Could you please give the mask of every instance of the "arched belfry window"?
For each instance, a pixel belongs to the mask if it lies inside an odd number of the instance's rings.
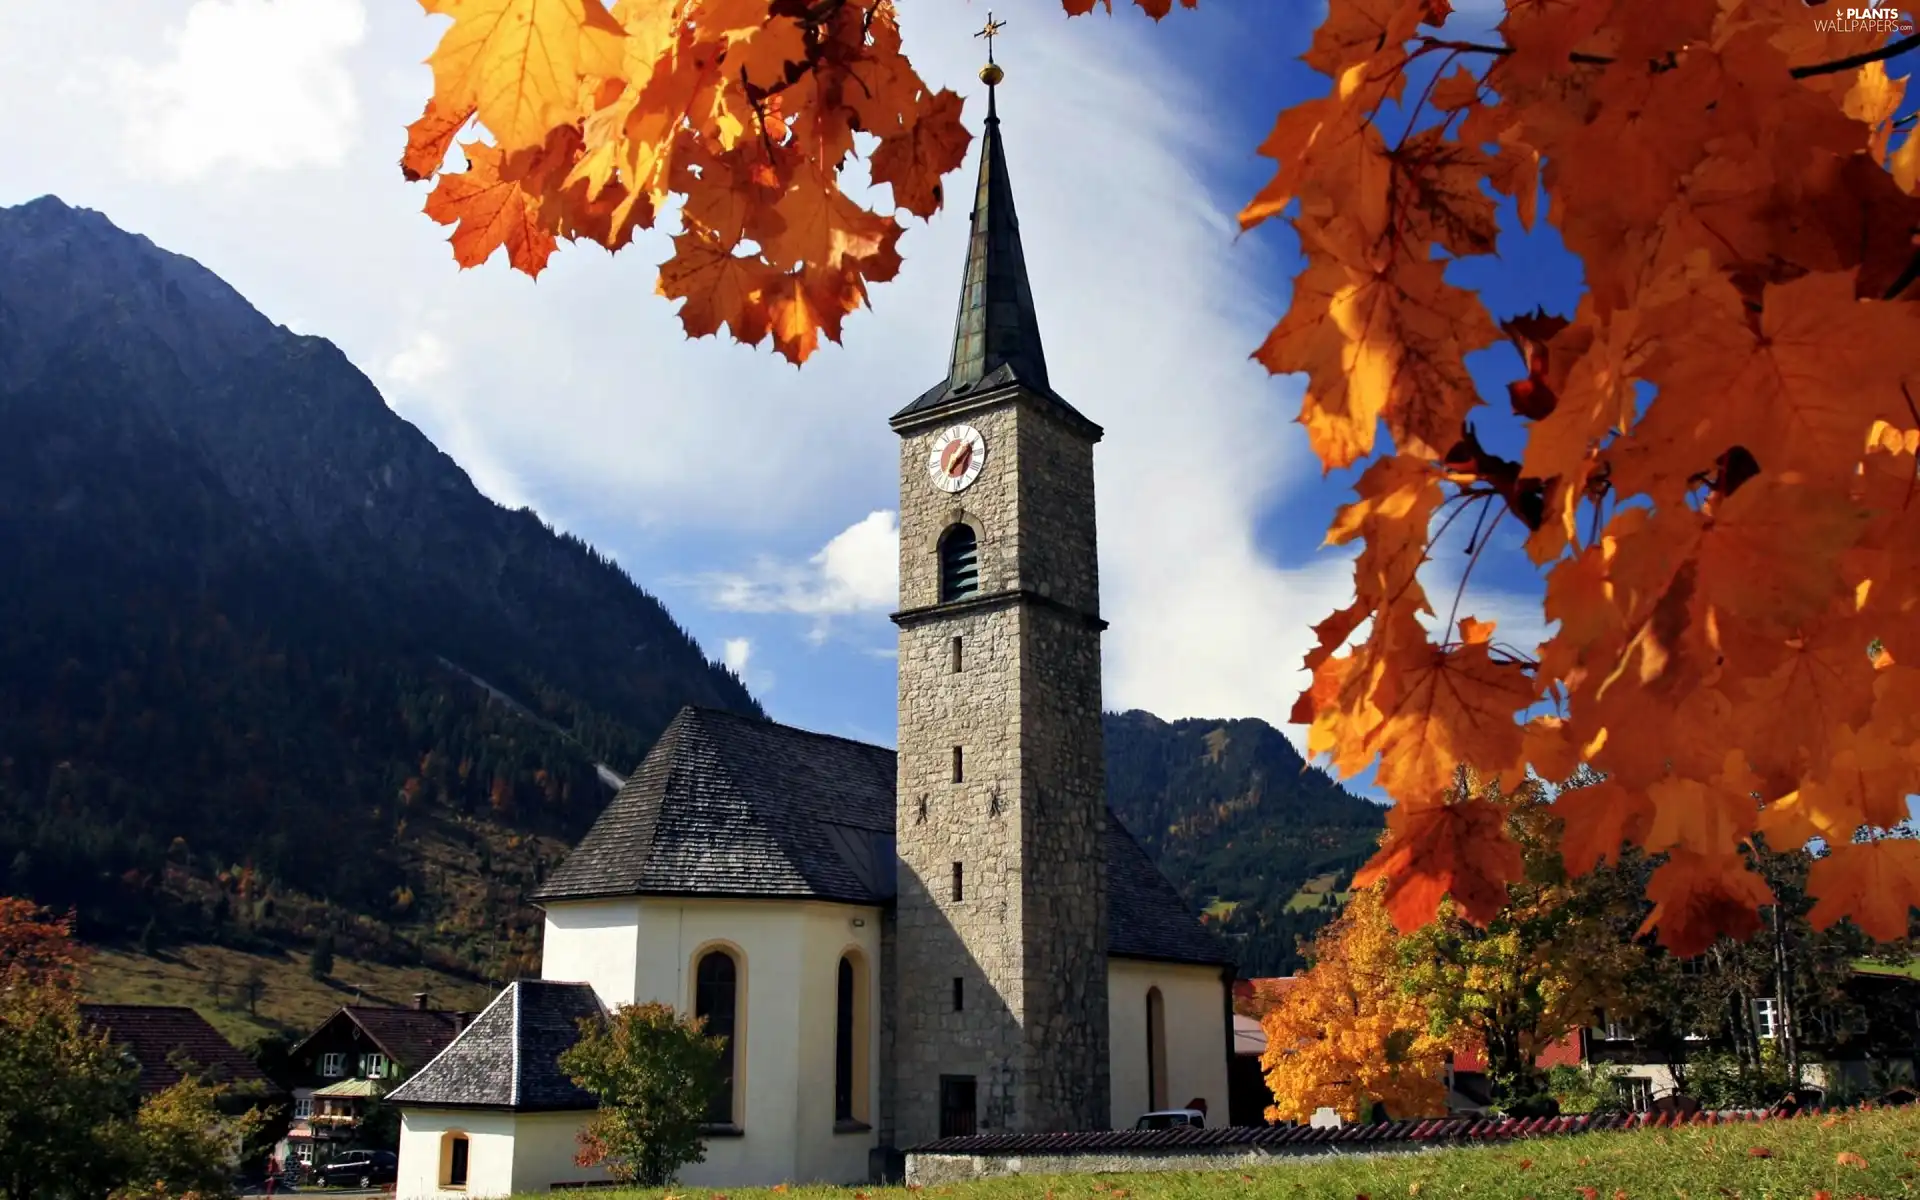
[[[944,533],[939,542],[940,594],[941,603],[957,600],[976,593],[979,589],[978,546],[976,534],[971,526],[962,523],[955,525]]]
[[[699,959],[696,969],[695,1014],[705,1019],[704,1033],[726,1040],[721,1060],[723,1083],[710,1104],[706,1119],[709,1124],[726,1125],[735,1123],[734,1108],[735,1081],[737,1070],[737,1036],[738,974],[737,965],[732,955],[717,949],[706,953]]]

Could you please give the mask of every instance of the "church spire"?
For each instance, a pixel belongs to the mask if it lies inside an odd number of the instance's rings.
[[[988,87],[988,104],[971,225],[971,236],[958,312],[946,392],[964,391],[993,375],[995,383],[1019,381],[1044,392],[1049,390],[1045,360],[1021,243],[994,95],[1005,73],[993,60],[992,39],[1006,23],[994,21],[990,11],[986,27],[977,35],[988,39],[988,62],[979,75]]]

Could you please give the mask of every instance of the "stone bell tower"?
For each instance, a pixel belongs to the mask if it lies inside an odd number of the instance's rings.
[[[898,764],[898,898],[893,925],[892,1144],[904,1147],[951,1134],[1103,1129],[1110,1120],[1104,757],[1093,450],[1103,431],[1051,390],[1024,259],[994,95],[1003,73],[991,60],[990,17],[987,114],[949,374],[890,420],[901,442]]]

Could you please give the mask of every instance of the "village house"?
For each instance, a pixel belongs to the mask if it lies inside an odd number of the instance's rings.
[[[138,1066],[137,1089],[142,1098],[162,1092],[191,1074],[209,1083],[225,1086],[226,1090],[215,1102],[218,1110],[231,1116],[255,1107],[268,1111],[286,1103],[288,1094],[259,1068],[252,1058],[226,1040],[200,1013],[189,1007],[87,1003],[80,1005],[81,1018],[89,1027],[103,1031]],[[232,1148],[236,1165],[243,1149],[237,1142]]]
[[[340,1008],[291,1051],[282,1079],[292,1099],[291,1123],[275,1154],[282,1163],[310,1168],[324,1165],[337,1151],[360,1147],[370,1132],[362,1127],[371,1105],[424,1066],[451,1042],[472,1014],[432,1009],[428,993],[417,993],[412,1007],[351,1005]],[[388,1142],[377,1148],[392,1149],[397,1129],[384,1134],[372,1132],[372,1140]]]

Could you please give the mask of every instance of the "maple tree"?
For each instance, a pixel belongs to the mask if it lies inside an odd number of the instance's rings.
[[[1266,1111],[1267,1120],[1308,1120],[1319,1107],[1331,1107],[1348,1120],[1357,1120],[1368,1103],[1379,1103],[1395,1118],[1442,1114],[1446,1108],[1442,1071],[1451,1043],[1434,1033],[1428,1010],[1401,982],[1401,940],[1377,886],[1355,892],[1340,917],[1320,931],[1309,954],[1313,965],[1284,988],[1267,994],[1272,1001],[1261,1021],[1268,1043],[1260,1062],[1275,1102]]]
[[[1243,228],[1289,219],[1304,257],[1289,307],[1253,356],[1273,373],[1305,375],[1301,423],[1326,469],[1364,468],[1327,541],[1354,548],[1355,600],[1320,623],[1294,719],[1343,775],[1379,762],[1377,781],[1395,800],[1390,839],[1368,868],[1402,929],[1424,924],[1447,895],[1467,920],[1491,920],[1524,865],[1500,818],[1475,798],[1447,799],[1456,764],[1513,783],[1529,765],[1554,779],[1587,762],[1607,777],[1566,809],[1566,844],[1578,870],[1633,844],[1659,856],[1647,925],[1680,954],[1755,928],[1770,891],[1740,852],[1757,832],[1779,847],[1827,843],[1808,880],[1816,925],[1849,918],[1877,938],[1903,937],[1920,891],[1920,843],[1884,839],[1920,785],[1920,401],[1920,142],[1888,63],[1920,42],[1884,20],[1822,28],[1802,0],[1511,0],[1488,41],[1453,38],[1448,0],[1331,0],[1303,59],[1330,87],[1281,113],[1260,149],[1276,170],[1239,216]],[[677,201],[681,227],[658,279],[691,337],[728,331],[801,363],[899,264],[900,215],[930,216],[969,143],[956,93],[931,88],[908,63],[892,0],[421,0],[452,20],[431,60],[435,86],[401,160],[407,179],[438,178],[426,204],[466,266],[504,249],[512,266],[537,275],[562,238],[620,249]],[[1503,520],[1519,526],[1554,632],[1538,647],[1507,646],[1486,621],[1437,616],[1419,576],[1437,529],[1472,512],[1478,564]],[[1546,223],[1582,265],[1585,289],[1572,313],[1496,314],[1448,274],[1452,262],[1491,255],[1504,228]],[[1466,360],[1505,338],[1519,353],[1522,375],[1506,386],[1521,449],[1510,457],[1488,450],[1471,421],[1483,400]],[[865,208],[838,185],[859,136],[896,212]],[[491,136],[460,143],[465,170],[440,170],[470,124]],[[1061,0],[1073,16],[1112,0]],[[1173,0],[1136,0],[1156,20]]]

